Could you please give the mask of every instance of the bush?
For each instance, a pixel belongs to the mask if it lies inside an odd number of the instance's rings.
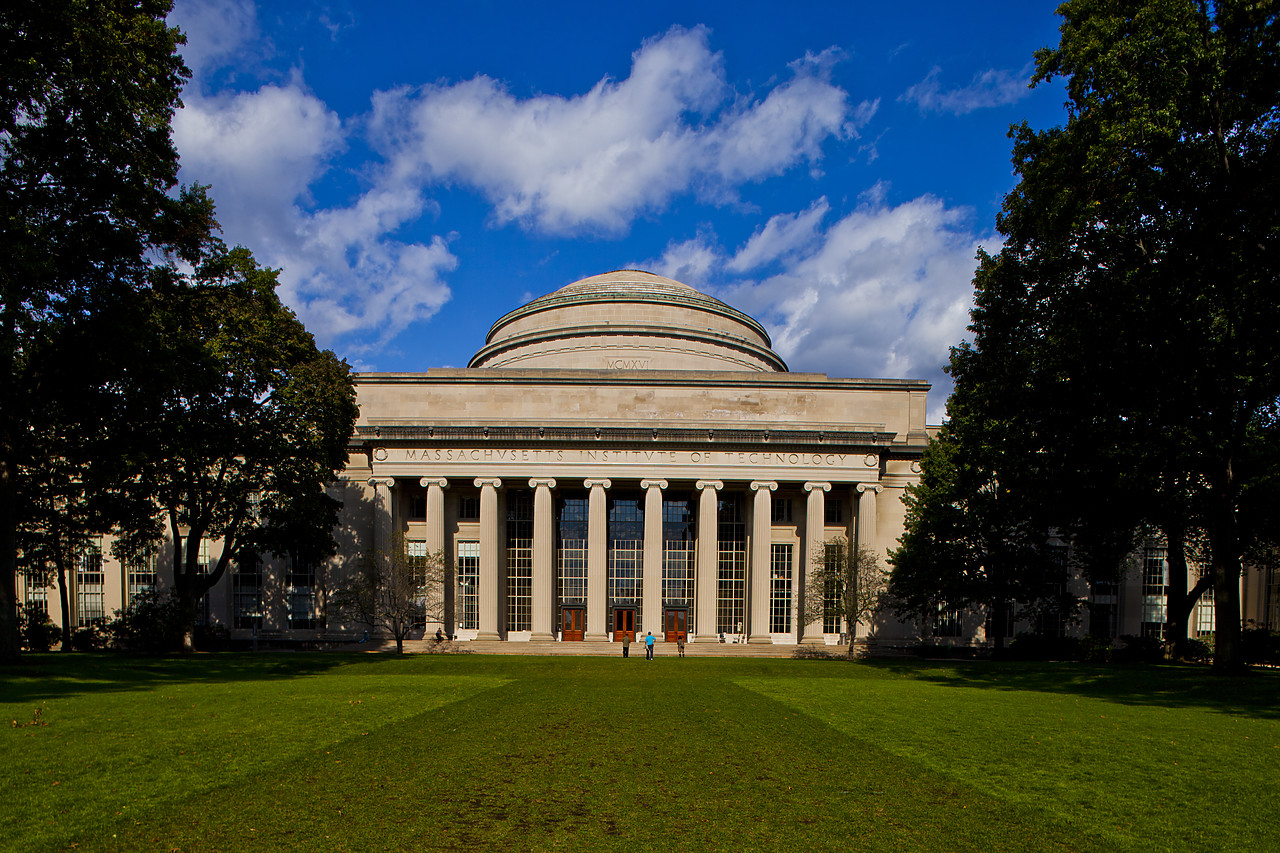
[[[218,624],[211,625],[196,625],[193,639],[194,648],[199,651],[211,652],[216,651],[228,651],[231,647],[231,638],[229,630],[225,626]]]
[[[61,638],[61,631],[50,619],[43,609],[31,604],[22,604],[19,610],[19,628],[20,642],[23,649],[38,652],[48,652]]]
[[[1088,656],[1089,650],[1081,639],[1070,637],[1061,637],[1044,634],[1024,633],[1017,635],[1009,645],[1005,657],[1010,660],[1039,661],[1085,660]]]
[[[1242,655],[1246,663],[1280,665],[1280,634],[1274,633],[1265,628],[1252,628],[1243,630],[1241,636],[1241,647]]]
[[[158,654],[181,649],[183,636],[183,622],[181,605],[168,591],[152,588],[135,596],[123,611],[116,611],[114,618],[106,625],[113,647],[125,651],[147,654]]]
[[[1137,663],[1159,663],[1165,659],[1165,651],[1163,642],[1159,638],[1130,635],[1124,635],[1119,638],[1123,645],[1116,650],[1113,659],[1118,662]]]
[[[1214,651],[1213,645],[1200,639],[1182,638],[1174,642],[1171,649],[1172,657],[1177,660],[1205,663],[1212,662]]]
[[[88,652],[104,649],[110,644],[111,636],[107,628],[106,619],[93,619],[87,625],[77,628],[72,632],[71,641],[72,649],[79,652]]]

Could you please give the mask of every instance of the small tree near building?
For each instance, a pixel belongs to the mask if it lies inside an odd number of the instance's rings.
[[[861,620],[870,618],[881,609],[887,588],[887,575],[875,551],[866,547],[859,547],[843,536],[824,543],[814,555],[814,570],[803,601],[803,620],[806,624],[833,617],[843,619],[848,626],[849,636],[847,656],[853,658],[858,624]]]
[[[329,604],[343,616],[368,628],[372,633],[389,635],[395,639],[397,653],[403,653],[403,643],[416,630],[425,630],[428,624],[444,624],[447,582],[446,562],[442,552],[428,552],[419,543],[407,541],[402,535],[396,535],[389,551],[377,551],[356,574],[336,588]]]

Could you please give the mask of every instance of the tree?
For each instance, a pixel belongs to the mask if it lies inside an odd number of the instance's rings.
[[[133,501],[144,501],[151,509],[146,521],[123,533],[134,544],[166,538],[172,545],[173,588],[186,613],[185,648],[191,648],[198,601],[220,580],[231,565],[269,553],[303,562],[320,562],[335,551],[334,531],[339,503],[325,492],[343,466],[358,410],[350,367],[329,351],[319,350],[310,334],[276,295],[276,272],[260,268],[245,248],[226,249],[211,239],[196,267],[185,272],[172,263],[154,269],[151,287],[120,308],[123,318],[104,311],[97,318],[108,329],[125,319],[135,345],[117,371],[122,431],[119,441],[134,450],[135,475],[123,485]],[[202,540],[222,540],[220,555],[205,569],[198,560]]]
[[[847,658],[853,659],[858,623],[864,619],[869,619],[880,610],[887,587],[887,576],[874,549],[856,546],[845,537],[838,537],[822,544],[814,555],[813,571],[802,605],[803,623],[808,624],[833,616],[841,617],[849,627],[850,636],[847,651]]]
[[[414,630],[433,623],[444,623],[448,574],[443,553],[410,553],[410,544],[398,533],[389,551],[375,553],[356,574],[339,585],[329,602],[340,613],[373,632],[390,634],[396,642],[397,653],[403,653],[403,643]]]
[[[1268,530],[1248,523],[1262,512],[1251,504],[1269,490],[1255,488],[1262,473],[1275,469],[1277,423],[1272,413],[1280,396],[1280,300],[1276,300],[1280,174],[1280,22],[1275,3],[1238,0],[1069,0],[1058,9],[1063,18],[1059,46],[1037,52],[1035,84],[1064,77],[1068,96],[1066,125],[1036,132],[1024,124],[1012,130],[1018,186],[1006,198],[997,226],[1007,239],[998,255],[982,258],[977,275],[971,356],[955,371],[957,394],[976,388],[980,396],[997,401],[998,437],[1030,449],[1052,481],[1026,496],[1100,542],[1121,540],[1145,520],[1162,527],[1171,542],[1202,529],[1208,542],[1216,608],[1216,667],[1239,666],[1241,558]],[[1016,349],[1018,382],[992,382],[1002,358]]]
[[[31,445],[30,415],[40,411],[50,390],[35,378],[41,355],[59,347],[55,332],[86,311],[86,301],[135,285],[145,277],[150,250],[182,241],[190,231],[207,230],[207,208],[183,208],[183,200],[167,195],[176,182],[177,155],[170,138],[170,123],[187,72],[175,50],[182,36],[163,22],[170,6],[165,0],[12,0],[0,8],[0,181],[0,377],[0,660],[12,660],[18,653],[16,597],[17,533],[21,504],[34,490],[25,473],[38,466],[41,450]]]

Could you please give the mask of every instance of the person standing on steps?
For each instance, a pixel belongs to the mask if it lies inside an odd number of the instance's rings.
[[[677,647],[679,656],[681,658],[685,657],[685,634],[682,632],[678,632],[676,636]]]
[[[625,659],[629,657],[629,649],[631,642],[631,634],[628,632],[624,632],[622,640],[622,655]]]
[[[646,651],[647,660],[653,660],[654,648],[655,639],[651,632],[648,632],[645,639]]]

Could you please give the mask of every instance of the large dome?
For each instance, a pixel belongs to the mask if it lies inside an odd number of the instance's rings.
[[[787,371],[785,363],[772,350],[769,335],[757,321],[720,301],[699,292],[686,284],[645,271],[619,270],[579,280],[508,313],[492,325],[483,348],[471,359],[470,368],[521,368]]]

